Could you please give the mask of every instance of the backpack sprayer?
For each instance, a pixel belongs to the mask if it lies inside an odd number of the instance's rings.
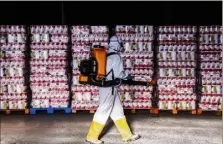
[[[112,87],[117,86],[122,84],[133,85],[137,85],[150,86],[155,84],[155,81],[153,80],[150,82],[146,82],[129,80],[125,80],[118,78],[116,78],[112,80],[106,80],[106,77],[109,73],[107,75],[106,71],[106,67],[107,57],[117,53],[113,53],[107,54],[105,48],[101,46],[96,46],[92,48],[89,59],[81,61],[79,69],[81,74],[79,78],[79,83],[82,84],[87,84],[100,87]]]

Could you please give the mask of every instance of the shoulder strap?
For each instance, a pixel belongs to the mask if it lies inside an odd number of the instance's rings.
[[[116,52],[112,52],[110,53],[109,54],[108,52],[107,57],[113,55],[118,54]]]
[[[112,80],[114,80],[114,72],[112,68],[106,75],[105,78],[105,80],[107,76],[111,73],[112,73]],[[108,53],[107,56],[107,57],[113,55],[118,54],[115,52],[110,52],[112,53]],[[114,95],[114,87],[112,85],[112,95]]]
[[[114,79],[114,73],[112,68],[106,75],[105,77],[107,77],[111,72],[112,74],[112,79]],[[112,53],[107,53],[107,57],[111,56],[112,55],[119,54],[115,52],[110,52]]]

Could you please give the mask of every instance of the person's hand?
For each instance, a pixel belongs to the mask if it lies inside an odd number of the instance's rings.
[[[124,79],[128,80],[132,80],[133,78],[130,74]]]

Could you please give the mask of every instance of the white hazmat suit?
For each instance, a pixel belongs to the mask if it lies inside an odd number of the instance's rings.
[[[107,87],[105,88],[100,88],[99,91],[99,106],[94,116],[89,132],[87,136],[87,141],[88,141],[94,144],[95,143],[103,143],[102,141],[98,140],[98,138],[106,123],[109,117],[113,120],[121,135],[123,140],[125,141],[138,139],[140,137],[137,135],[133,135],[127,123],[122,106],[117,88],[118,87]],[[106,71],[108,75],[106,80],[111,80],[114,78],[118,78],[125,79],[129,76],[128,75],[124,70],[123,63],[121,58],[120,53],[122,50],[121,44],[120,46],[121,40],[116,36],[112,36],[110,40],[108,52],[106,53],[117,53],[107,57]],[[113,72],[109,73],[112,69]]]

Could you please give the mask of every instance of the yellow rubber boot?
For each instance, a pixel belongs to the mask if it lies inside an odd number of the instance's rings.
[[[115,124],[122,137],[123,141],[127,141],[132,138],[133,134],[132,134],[130,129],[127,123],[126,118],[122,118],[120,119],[115,121]]]
[[[103,144],[103,141],[99,140],[98,139],[98,138],[102,131],[104,127],[104,125],[94,121],[92,121],[89,131],[87,137],[86,141],[92,144]]]

